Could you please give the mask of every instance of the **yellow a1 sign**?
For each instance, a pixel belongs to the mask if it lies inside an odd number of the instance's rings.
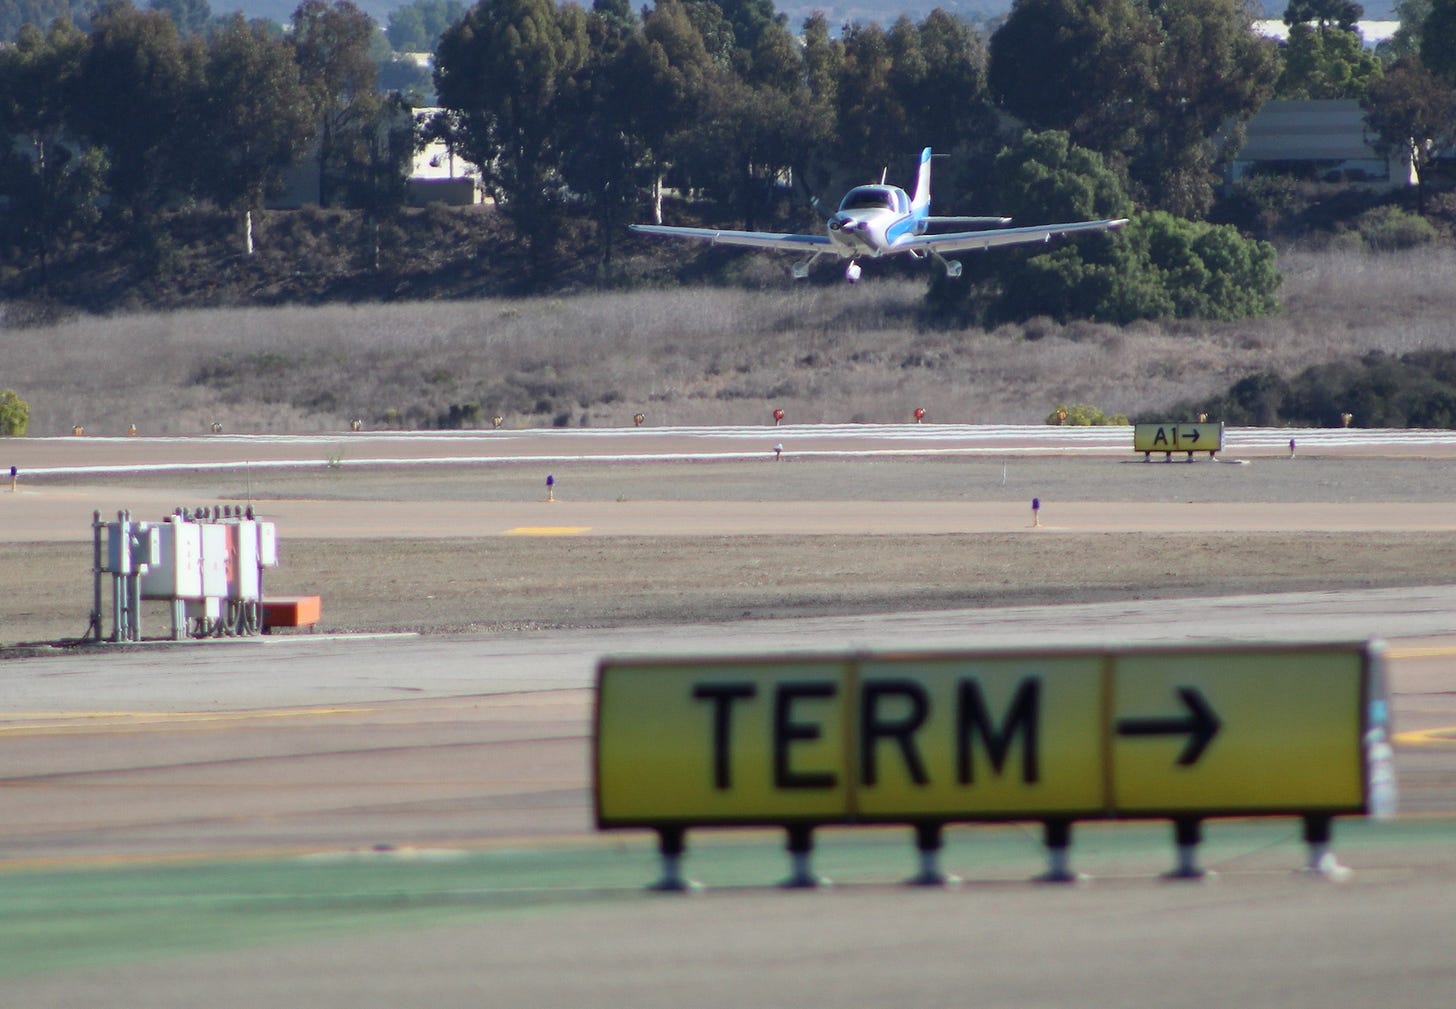
[[[1139,423],[1134,426],[1134,451],[1146,453],[1156,452],[1173,453],[1217,452],[1223,450],[1223,424],[1219,422],[1206,423]]]
[[[1334,645],[1000,651],[779,658],[604,660],[598,671],[594,757],[597,822],[601,827],[889,822],[1126,817],[1364,813],[1393,804],[1382,650],[1372,643]]]

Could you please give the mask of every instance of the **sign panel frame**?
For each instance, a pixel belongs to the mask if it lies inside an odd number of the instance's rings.
[[[1247,644],[758,657],[604,659],[598,667],[593,753],[595,815],[599,827],[802,825],[1293,815],[1389,814],[1395,799],[1383,644],[1374,641],[1321,644]]]
[[[1158,423],[1139,423],[1134,426],[1134,451],[1146,454],[1162,452],[1166,454],[1207,452],[1211,455],[1224,449],[1224,426],[1222,422],[1177,423],[1162,422]]]

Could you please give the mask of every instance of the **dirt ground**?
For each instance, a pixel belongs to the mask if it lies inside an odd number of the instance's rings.
[[[534,467],[442,467],[424,474],[383,467],[249,475],[245,487],[236,473],[116,479],[37,479],[0,498],[0,639],[6,645],[73,640],[86,632],[92,597],[90,514],[130,507],[137,518],[161,519],[174,506],[247,499],[278,522],[284,564],[267,575],[267,594],[319,594],[325,611],[319,631],[528,632],[534,629],[733,621],[737,619],[1239,593],[1446,583],[1456,566],[1456,464],[1448,459],[1340,457],[1254,460],[1246,465],[1145,465],[1122,458],[1009,456],[952,462],[927,456],[872,461],[804,460],[793,463],[565,463],[555,466],[552,505]],[[146,604],[142,624],[147,636],[163,636],[168,630],[162,604]],[[1043,502],[1034,528],[1030,500]]]

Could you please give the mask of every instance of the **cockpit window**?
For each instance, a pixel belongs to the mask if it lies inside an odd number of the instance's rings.
[[[898,209],[894,190],[887,187],[859,187],[850,191],[844,198],[840,206],[840,210],[891,209]]]

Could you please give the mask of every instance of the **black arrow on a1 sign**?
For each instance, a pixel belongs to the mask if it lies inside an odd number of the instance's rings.
[[[1189,440],[1195,445],[1200,438],[1200,432],[1198,428],[1193,428]]]
[[[1188,711],[1187,717],[1159,718],[1126,718],[1117,723],[1117,734],[1123,736],[1153,736],[1188,735],[1188,741],[1177,762],[1180,766],[1194,765],[1221,728],[1221,722],[1198,691],[1189,687],[1179,687],[1178,693]]]

